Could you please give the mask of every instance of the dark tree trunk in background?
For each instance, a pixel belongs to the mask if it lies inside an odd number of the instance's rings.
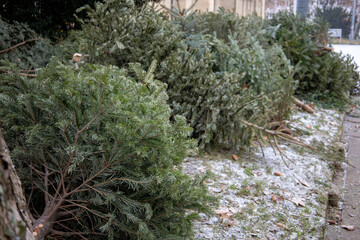
[[[12,240],[14,239],[29,240],[35,239],[34,238],[30,229],[32,225],[31,219],[23,193],[20,180],[16,173],[7,147],[0,129],[0,240]]]

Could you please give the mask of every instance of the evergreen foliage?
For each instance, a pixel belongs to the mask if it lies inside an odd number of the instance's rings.
[[[82,30],[72,32],[67,40],[61,43],[61,51],[23,24],[10,25],[0,20],[1,29],[0,72],[0,123],[18,169],[35,221],[34,225],[44,224],[39,233],[39,240],[48,237],[74,239],[81,237],[92,239],[182,239],[191,237],[191,221],[198,211],[206,211],[206,204],[212,198],[207,195],[203,182],[209,174],[192,179],[181,173],[181,164],[189,148],[195,147],[195,141],[189,140],[190,136],[196,139],[201,149],[249,149],[256,140],[260,144],[273,141],[277,145],[276,136],[301,145],[299,141],[281,132],[280,126],[289,113],[294,92],[312,99],[330,99],[335,102],[345,103],[359,78],[356,65],[350,57],[327,51],[327,26],[318,20],[308,21],[288,13],[279,13],[268,21],[255,16],[240,19],[233,13],[220,9],[219,13],[196,13],[190,8],[181,11],[175,8],[160,11],[146,1],[120,0],[107,0],[83,7],[77,11],[88,15],[80,20]],[[72,67],[55,58],[49,63],[50,56],[61,53],[64,59],[70,59],[75,52],[83,53],[83,59]],[[28,72],[37,74],[26,78]]]
[[[184,117],[174,115],[174,121],[170,123],[170,109],[166,102],[168,98],[165,91],[166,85],[154,79],[152,72],[155,67],[154,62],[148,72],[142,70],[139,64],[131,64],[132,72],[136,73],[136,79],[129,77],[127,71],[111,66],[85,64],[77,70],[54,59],[45,68],[38,72],[37,78],[26,78],[16,74],[0,74],[0,118],[2,127],[18,171],[23,183],[32,213],[37,220],[33,225],[44,224],[39,233],[39,240],[46,236],[73,239],[85,236],[89,239],[173,239],[188,237],[191,232],[191,221],[195,214],[188,214],[185,210],[204,211],[209,198],[202,183],[207,175],[193,180],[181,172],[181,163],[186,155],[188,148],[195,146],[188,139],[191,130],[186,124]]]
[[[48,40],[43,38],[31,29],[25,24],[17,23],[10,24],[0,19],[0,60],[4,60],[9,61],[15,64],[23,70],[33,70],[37,68],[45,66],[49,61],[52,56],[56,55],[60,55],[60,49],[53,46]]]
[[[294,77],[299,83],[296,93],[300,95],[310,96],[311,98],[319,100],[325,100],[342,105],[348,101],[348,96],[353,90],[359,80],[359,76],[357,72],[357,67],[350,56],[342,56],[339,54],[331,52],[326,49],[328,25],[323,21],[318,19],[311,21],[305,19],[286,12],[281,12],[274,15],[272,19],[268,20],[269,26],[278,26],[274,31],[272,35],[273,37],[272,42],[282,46],[286,55],[295,67],[295,73]]]
[[[174,28],[172,24],[154,9],[146,6],[139,7],[131,0],[117,0],[113,1],[97,2],[93,8],[86,6],[78,10],[78,12],[87,11],[87,19],[78,19],[82,24],[83,30],[71,33],[69,39],[62,44],[67,51],[69,59],[73,53],[78,51],[88,54],[88,61],[104,64],[112,64],[118,66],[125,66],[129,63],[136,62],[140,63],[143,67],[148,68],[153,60],[161,63],[166,56],[172,51],[178,47],[180,36],[178,29]]]
[[[248,41],[250,37],[254,38],[258,41],[263,45],[267,41],[267,37],[263,35],[264,31],[264,22],[262,18],[255,15],[239,18],[235,12],[226,10],[224,8],[220,8],[217,12],[212,12],[198,13],[198,17],[196,22],[195,27],[196,32],[202,32],[208,34],[215,34],[217,38],[218,38],[226,42],[230,42],[232,38],[238,40],[238,43],[241,48],[246,48]]]
[[[292,81],[292,75],[291,66],[279,47],[275,46],[269,50],[263,49],[254,39],[251,43],[247,38],[248,49],[243,50],[230,35],[224,40],[219,39],[213,33],[208,34],[196,29],[200,22],[205,22],[198,14],[187,9],[183,11],[176,9],[167,9],[172,18],[170,23],[167,13],[160,13],[153,7],[145,6],[139,9],[130,1],[106,1],[102,3],[96,3],[95,8],[85,7],[88,12],[88,19],[83,22],[83,31],[73,33],[65,45],[76,46],[70,52],[78,51],[88,54],[88,60],[92,62],[114,64],[118,66],[125,66],[132,62],[139,62],[147,68],[153,60],[159,61],[159,65],[154,72],[156,78],[167,84],[170,105],[173,110],[173,115],[181,114],[185,116],[188,122],[194,129],[192,136],[199,140],[200,147],[204,148],[208,147],[247,148],[252,140],[250,129],[242,124],[240,120],[244,118],[265,125],[275,116],[281,120],[289,108],[291,101],[285,96],[291,96],[293,89],[288,87]],[[281,105],[270,102],[276,98],[283,101]],[[268,81],[262,81],[264,76],[272,79]],[[275,64],[266,67],[268,61]],[[249,50],[253,45],[256,50]],[[259,62],[266,64],[260,67]],[[280,106],[282,114],[278,112]]]

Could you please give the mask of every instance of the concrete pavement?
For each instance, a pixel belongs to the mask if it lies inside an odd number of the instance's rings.
[[[344,172],[339,175],[335,178],[334,182],[340,189],[340,195],[342,198],[342,202],[337,212],[337,217],[339,221],[337,225],[327,225],[325,232],[325,240],[360,240],[360,106],[358,105],[348,114],[345,117],[343,128],[342,141],[347,143],[346,159],[349,164],[344,164]],[[355,230],[350,231],[340,226],[353,226]],[[358,97],[354,100],[360,102],[360,98]],[[334,208],[329,210],[334,211]]]

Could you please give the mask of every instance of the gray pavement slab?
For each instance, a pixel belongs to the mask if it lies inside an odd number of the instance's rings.
[[[325,240],[360,240],[360,108],[358,107],[351,112],[351,116],[346,116],[343,127],[343,133],[342,140],[347,143],[348,148],[347,149],[346,159],[349,164],[346,164],[343,175],[341,176],[342,182],[337,182],[342,192],[343,200],[340,210],[342,223],[338,225],[327,225],[325,233]],[[355,230],[353,231],[349,231],[341,227],[341,225],[350,226],[354,226]]]

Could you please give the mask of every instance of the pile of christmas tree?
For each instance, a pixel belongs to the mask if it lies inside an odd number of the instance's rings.
[[[208,174],[191,179],[181,171],[181,165],[189,150],[197,146],[204,150],[224,149],[249,150],[253,143],[265,144],[275,138],[264,138],[263,135],[274,134],[289,113],[294,93],[322,96],[330,89],[330,93],[337,92],[339,84],[343,87],[340,93],[332,95],[340,102],[346,101],[346,94],[352,90],[358,78],[352,61],[326,51],[320,46],[323,29],[290,15],[275,17],[271,20],[264,20],[254,16],[240,19],[234,14],[221,9],[219,13],[200,14],[190,10],[160,9],[151,4],[142,4],[128,0],[108,0],[78,9],[87,13],[87,18],[79,19],[83,29],[71,32],[66,40],[54,46],[23,25],[16,23],[11,25],[1,20],[2,32],[0,56],[0,124],[22,181],[33,220],[32,230],[38,239],[52,238],[83,239],[182,239],[191,236],[191,221],[198,212],[204,212],[213,200],[207,193],[204,184]],[[293,40],[298,35],[295,24],[307,26],[303,36],[312,34],[311,42],[304,39],[297,44]],[[314,71],[301,58],[314,57],[319,65]],[[325,80],[321,73],[325,66],[334,73]],[[319,88],[311,84],[319,79],[323,84]],[[280,136],[286,139],[286,135],[279,132]],[[293,30],[286,24],[293,24]],[[303,47],[302,54],[297,53]]]

